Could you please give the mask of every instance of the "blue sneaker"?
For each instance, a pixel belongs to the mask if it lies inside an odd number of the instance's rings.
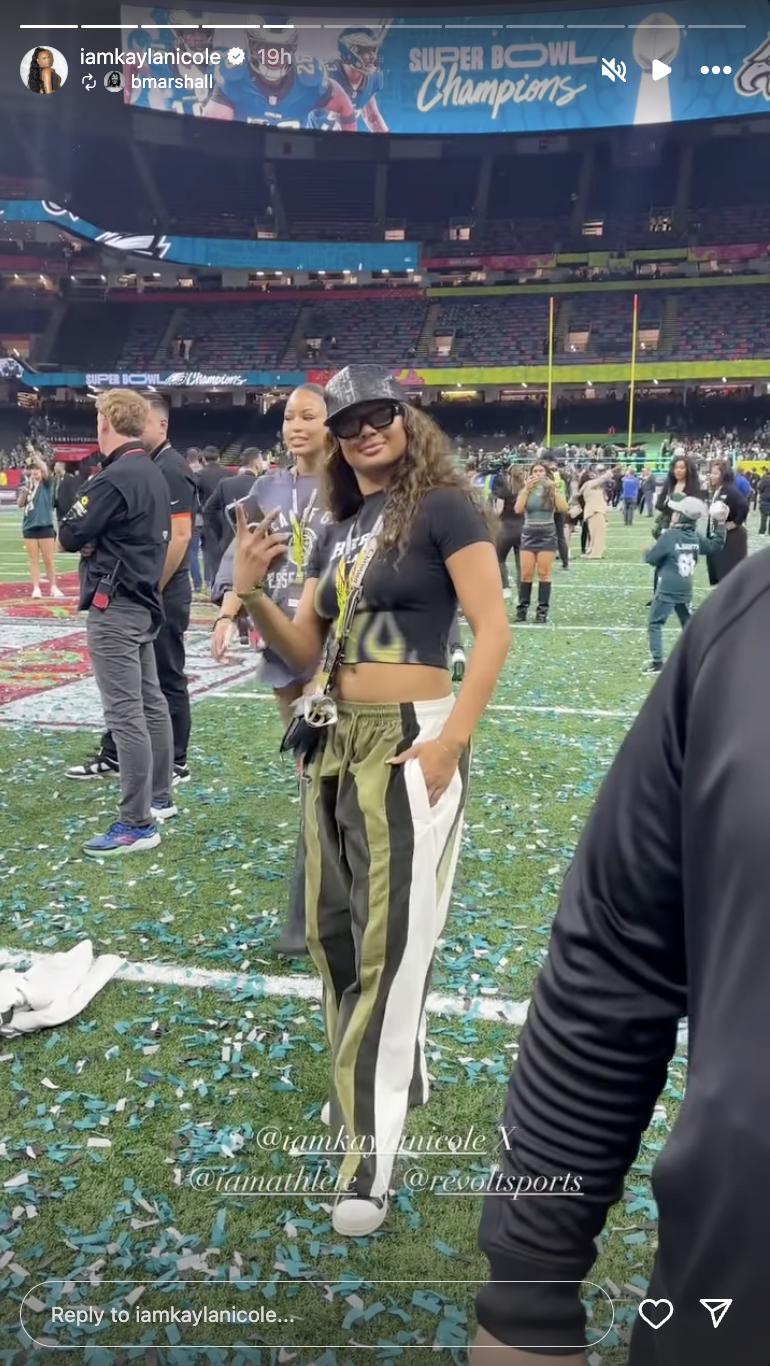
[[[151,806],[151,814],[154,820],[161,823],[178,815],[178,808],[170,798],[161,803],[153,803]]]
[[[95,857],[110,857],[116,855],[147,850],[157,847],[162,840],[155,825],[139,828],[132,827],[120,822],[115,822],[106,833],[95,837],[82,846],[85,853]]]

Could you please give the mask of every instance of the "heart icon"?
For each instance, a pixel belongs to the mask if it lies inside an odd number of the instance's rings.
[[[672,1317],[674,1310],[671,1302],[664,1299],[656,1300],[646,1299],[639,1305],[639,1315],[652,1329],[657,1330],[665,1324]]]

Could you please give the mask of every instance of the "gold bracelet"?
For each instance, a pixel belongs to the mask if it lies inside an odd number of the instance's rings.
[[[459,755],[456,751],[456,748],[449,745],[440,738],[437,738],[436,742],[454,759],[458,762],[466,746],[462,745],[459,746]]]
[[[262,585],[255,585],[253,588],[242,594],[236,594],[244,605],[248,604],[249,600],[255,600],[264,596],[264,589]]]

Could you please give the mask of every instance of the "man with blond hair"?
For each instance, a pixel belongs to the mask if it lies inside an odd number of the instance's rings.
[[[109,390],[97,398],[97,431],[103,469],[86,487],[59,529],[61,549],[80,552],[80,609],[88,612],[87,627],[88,648],[107,723],[117,748],[122,796],[119,818],[106,833],[91,838],[83,848],[90,856],[105,857],[154,848],[161,842],[156,822],[176,813],[171,800],[173,741],[168,706],[159,686],[153,643],[163,621],[160,587],[170,538],[171,512],[167,481],[148,456],[141,439],[150,416],[146,399],[133,391]]]

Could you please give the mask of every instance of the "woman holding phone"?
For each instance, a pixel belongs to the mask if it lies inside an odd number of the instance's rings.
[[[429,1082],[425,1052],[425,1004],[438,943],[449,912],[469,779],[471,738],[494,692],[510,641],[493,527],[464,475],[456,472],[445,436],[382,366],[357,364],[342,369],[326,386],[327,424],[334,444],[324,466],[324,495],[332,516],[321,531],[293,621],[277,609],[268,591],[270,569],[285,555],[286,538],[269,515],[254,529],[240,510],[234,569],[235,588],[265,640],[299,672],[315,667],[327,644],[324,689],[308,699],[283,743],[301,757],[305,772],[306,907],[308,948],[322,978],[325,1022],[331,1054],[330,1130],[346,1135],[332,1222],[337,1234],[354,1237],[375,1233],[387,1216],[390,1182],[409,1107],[427,1103]],[[458,697],[454,696],[449,669],[449,635],[458,603],[473,632],[474,645]]]
[[[40,555],[43,560],[51,597],[59,600],[65,596],[57,585],[54,555],[56,540],[54,525],[54,474],[44,459],[30,445],[28,463],[32,465],[16,504],[22,509],[22,535],[29,560],[31,577],[33,586],[32,597],[39,600],[42,596],[40,581]]]

